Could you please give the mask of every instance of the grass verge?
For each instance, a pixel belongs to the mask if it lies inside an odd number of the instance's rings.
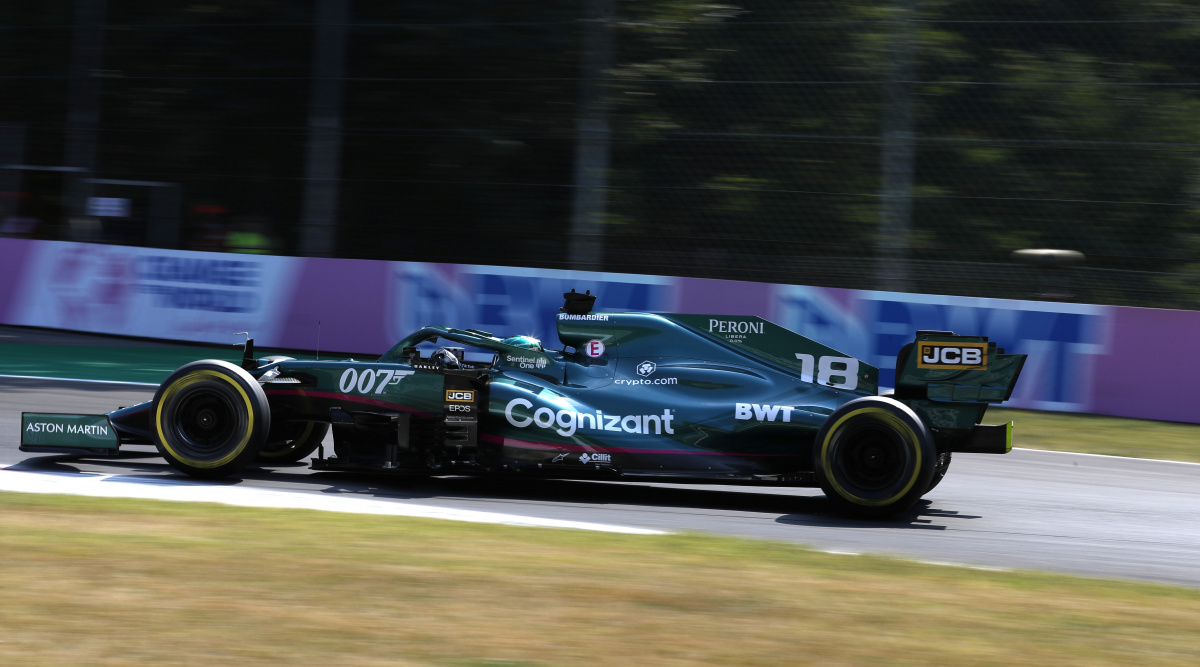
[[[994,408],[989,408],[984,419],[986,423],[1014,422],[1014,446],[1035,449],[1054,450],[1141,458],[1196,462],[1200,462],[1200,425],[1103,416]]]
[[[1123,664],[1192,665],[1200,650],[1200,590],[1019,572],[986,572],[873,557],[830,555],[783,544],[691,535],[640,537],[377,517],[140,501],[0,494],[0,665],[282,664],[311,665],[847,664]]]

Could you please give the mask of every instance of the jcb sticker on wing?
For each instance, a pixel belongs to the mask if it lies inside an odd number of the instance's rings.
[[[474,391],[456,390],[447,390],[445,400],[448,402],[474,402]]]
[[[918,341],[916,351],[917,355],[917,367],[923,369],[942,369],[987,370],[987,343],[956,343],[929,341]]]

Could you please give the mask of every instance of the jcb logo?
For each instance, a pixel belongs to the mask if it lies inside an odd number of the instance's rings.
[[[951,343],[928,341],[918,341],[917,346],[918,361],[917,367],[923,369],[942,369],[987,370],[987,343]]]
[[[474,391],[448,390],[446,392],[446,401],[457,402],[472,402],[474,399]]]

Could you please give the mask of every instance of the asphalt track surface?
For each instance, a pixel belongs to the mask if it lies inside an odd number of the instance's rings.
[[[1170,583],[1200,588],[1200,465],[1018,449],[1007,455],[957,455],[944,482],[906,515],[887,521],[861,521],[834,515],[819,490],[766,487],[688,485],[453,477],[414,479],[310,471],[302,464],[280,468],[246,470],[240,482],[212,482],[312,494],[330,494],[428,506],[673,531],[687,531],[793,542],[835,552],[876,553],[971,566],[1039,570]],[[18,450],[21,411],[100,413],[151,398],[153,388],[51,380],[0,378],[0,468],[65,473],[100,472],[136,479],[182,477],[145,447],[123,459],[74,459],[62,456],[25,454]]]

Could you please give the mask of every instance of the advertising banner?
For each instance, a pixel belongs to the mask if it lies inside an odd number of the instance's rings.
[[[18,295],[24,279],[25,265],[37,242],[19,239],[0,238],[0,323],[9,323],[7,316],[11,309],[11,305]]]
[[[63,242],[39,242],[28,247],[20,287],[8,307],[7,323],[49,328],[210,343],[233,343],[237,332],[248,331],[267,340],[276,338],[285,324],[294,282],[294,274],[302,260],[284,257],[179,251]]]
[[[630,310],[762,317],[878,367],[880,387],[893,385],[896,353],[919,329],[987,336],[1009,352],[1030,355],[1010,405],[1025,408],[1094,413],[1200,423],[1199,356],[1190,353],[1193,338],[1200,332],[1200,312],[884,292],[673,277],[467,265],[224,254],[0,239],[0,323],[210,343],[232,343],[236,332],[250,331],[260,346],[377,355],[420,326],[436,324],[538,338],[549,347],[558,347],[553,318],[567,290],[592,291],[600,311]]]
[[[1108,352],[1098,360],[1092,380],[1091,400],[1085,411],[1096,413],[1151,419],[1200,423],[1200,356],[1195,351],[1200,332],[1200,311],[1187,311],[1113,307],[1106,309],[1112,321]]]

